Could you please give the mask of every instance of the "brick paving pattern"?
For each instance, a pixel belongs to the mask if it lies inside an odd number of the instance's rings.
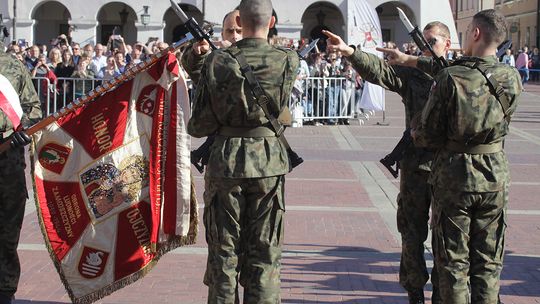
[[[287,134],[292,146],[305,158],[305,163],[288,176],[286,186],[287,206],[282,281],[282,303],[407,303],[406,295],[397,282],[400,253],[399,235],[395,226],[395,199],[399,184],[378,162],[397,142],[403,130],[403,108],[397,95],[388,92],[386,98],[388,127],[376,125],[383,119],[380,112],[362,125],[355,121],[349,126],[308,126],[288,130]],[[512,124],[506,145],[512,173],[505,262],[502,278],[501,298],[505,304],[540,303],[540,186],[540,86],[528,85]],[[201,232],[195,245],[178,249],[164,256],[155,268],[143,279],[97,302],[99,303],[186,303],[201,304],[206,302],[206,287],[202,284],[206,255],[204,236]],[[69,303],[69,299],[49,258],[39,229],[33,203],[29,200],[19,248],[22,267],[22,276],[15,304]],[[202,176],[195,175],[198,197],[202,199],[203,183]],[[432,258],[427,244],[426,257],[431,266]],[[428,284],[426,294],[430,296]]]

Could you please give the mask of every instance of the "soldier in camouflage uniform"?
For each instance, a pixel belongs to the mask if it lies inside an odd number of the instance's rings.
[[[504,244],[509,177],[507,158],[503,150],[503,141],[508,131],[510,118],[515,110],[522,88],[518,71],[514,68],[499,62],[495,55],[498,45],[506,36],[506,22],[504,16],[494,10],[485,10],[476,14],[468,26],[464,51],[467,56],[457,61],[450,67],[439,72],[435,78],[435,83],[423,113],[420,127],[412,133],[416,144],[437,149],[430,178],[433,190],[432,220],[436,261],[439,273],[439,286],[443,303],[497,303],[498,299],[500,273],[503,265]],[[428,69],[432,66],[430,60],[413,58],[402,54],[393,54],[392,61]]]
[[[194,83],[197,84],[200,78],[200,73],[205,60],[209,53],[210,47],[209,43],[205,40],[195,43],[183,53],[181,59],[182,65]],[[236,23],[236,19],[239,15],[239,10],[233,10],[225,15],[222,25],[222,30],[221,34],[222,38],[221,44],[221,48],[229,47],[231,45],[242,39],[242,28]]]
[[[284,198],[284,176],[290,169],[286,150],[272,129],[263,111],[258,105],[236,59],[231,55],[231,51],[239,49],[253,68],[255,76],[267,95],[273,99],[269,104],[270,111],[277,116],[287,105],[299,63],[296,53],[271,47],[266,40],[268,30],[274,23],[271,0],[243,0],[239,8],[241,16],[237,19],[242,28],[244,38],[225,50],[212,51],[207,57],[202,69],[192,116],[188,125],[188,131],[192,136],[201,137],[216,134],[205,176],[204,211],[204,221],[208,246],[208,257],[205,283],[209,286],[208,303],[238,303],[238,283],[244,287],[244,303],[280,303],[280,262],[283,237],[285,203]]]
[[[28,195],[25,180],[25,174],[24,145],[30,143],[30,138],[22,131],[14,132],[12,122],[4,112],[0,110],[0,142],[10,140],[12,148],[0,154],[0,304],[10,303],[16,291],[20,274],[20,266],[17,251],[20,232],[24,215],[25,203]],[[41,119],[40,102],[32,83],[29,73],[23,64],[8,54],[4,52],[3,37],[0,37],[0,74],[8,80],[18,94],[23,112],[21,123],[23,127],[27,127]],[[0,36],[4,33],[0,28]]]
[[[433,153],[425,149],[410,145],[407,149],[403,158],[400,162],[400,192],[397,198],[397,225],[402,238],[402,250],[399,277],[400,284],[408,291],[409,303],[413,304],[424,303],[423,289],[429,277],[424,256],[424,243],[427,239],[428,231],[429,210],[431,201],[431,194],[428,179]],[[417,68],[386,64],[384,60],[372,54],[347,46],[340,37],[329,32],[325,32],[328,37],[328,48],[339,50],[350,60],[354,68],[365,80],[397,93],[401,96],[405,109],[405,120],[406,128],[410,128],[414,117],[420,114],[429,97],[430,89],[433,83],[433,77]],[[432,22],[425,26],[423,32],[426,40],[430,42],[437,56],[445,56],[451,44],[449,29],[445,24],[438,22]],[[437,285],[436,272],[435,267],[432,272],[433,293],[432,303],[440,303]]]

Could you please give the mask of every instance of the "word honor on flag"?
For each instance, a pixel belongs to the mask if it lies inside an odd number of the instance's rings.
[[[136,74],[134,78],[107,92],[93,101],[62,116],[45,128],[35,133],[32,148],[32,166],[39,220],[49,252],[70,297],[74,303],[91,303],[144,276],[166,252],[184,244],[191,244],[195,240],[198,216],[190,174],[189,143],[186,126],[190,111],[186,84],[174,53],[167,53],[146,71]]]

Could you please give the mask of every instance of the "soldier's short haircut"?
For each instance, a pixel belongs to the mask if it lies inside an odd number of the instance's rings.
[[[472,24],[477,27],[481,30],[485,37],[484,42],[488,43],[492,43],[499,44],[505,39],[507,31],[507,23],[504,15],[493,9],[488,9],[479,12],[473,16]]]
[[[448,26],[441,22],[437,21],[435,21],[428,23],[424,28],[423,30],[426,31],[430,30],[434,28],[438,28],[439,30],[439,34],[444,37],[449,39],[450,37],[450,31],[448,27]]]
[[[272,16],[273,9],[271,0],[242,0],[239,6],[240,16],[242,23],[242,27],[248,27],[252,29],[258,29],[262,27],[267,27],[269,21]]]
[[[231,16],[235,15],[237,13],[238,9],[236,9],[231,11],[225,15],[222,21],[222,26],[224,25],[226,20]]]

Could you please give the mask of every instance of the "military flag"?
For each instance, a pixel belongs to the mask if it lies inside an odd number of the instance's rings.
[[[376,50],[376,47],[382,47],[382,33],[378,16],[374,8],[369,5],[366,0],[347,0],[348,10],[348,43],[357,46],[359,45],[363,51],[377,55],[382,58],[382,54]],[[363,89],[361,100],[358,106],[366,110],[385,111],[385,97],[383,87],[366,82]]]
[[[197,224],[197,209],[190,178],[189,141],[185,125],[190,112],[187,89],[175,56],[169,52],[146,70],[94,100],[68,113],[34,134],[32,149],[32,170],[39,221],[52,259],[73,303],[91,303],[144,276],[168,250],[194,242]]]
[[[4,76],[0,74],[0,109],[7,117],[11,122],[15,131],[19,128],[23,112],[20,102],[18,94],[11,84],[11,82]]]

